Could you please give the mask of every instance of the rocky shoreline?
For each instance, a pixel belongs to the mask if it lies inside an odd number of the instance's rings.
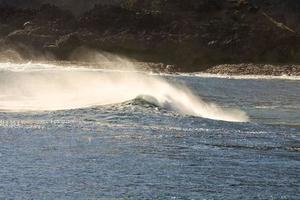
[[[216,75],[223,75],[236,76],[244,75],[249,76],[247,75],[276,76],[300,76],[300,65],[281,65],[261,64],[245,63],[240,64],[225,64],[213,66],[205,70],[201,70],[193,73],[202,73]],[[155,73],[159,73],[174,74],[182,72],[185,72],[184,68],[179,67],[174,65],[168,65],[161,63],[136,63],[137,66],[144,70],[151,71]]]
[[[205,73],[215,74],[226,75],[254,75],[275,76],[300,76],[300,65],[281,65],[251,64],[225,64],[221,65],[215,66],[203,71]]]
[[[174,65],[170,65],[162,63],[140,62],[136,61],[126,60],[127,64],[122,62],[109,61],[103,62],[94,62],[72,61],[47,61],[43,60],[38,62],[32,62],[39,64],[53,64],[58,66],[79,68],[83,67],[88,69],[113,70],[135,71],[146,72],[151,72],[155,74],[159,74],[161,73],[165,74],[174,75],[184,73],[191,73],[185,71],[184,68]],[[242,64],[225,64],[213,66],[205,70],[201,70],[196,72],[192,72],[191,74],[199,73],[204,74],[232,76],[259,76],[282,77],[300,77],[300,65],[278,65],[262,64],[244,63]],[[29,62],[24,60],[18,63],[23,64]]]

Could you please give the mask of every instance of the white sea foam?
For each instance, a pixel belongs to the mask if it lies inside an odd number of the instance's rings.
[[[132,70],[124,71],[93,69],[75,66],[70,66],[66,67],[49,64],[38,64],[34,63],[18,64],[7,63],[5,64],[0,64],[0,110],[11,111],[48,111],[74,109],[95,106],[120,103],[140,97],[149,102],[165,108],[171,109],[183,114],[202,117],[217,120],[237,122],[247,122],[248,118],[245,112],[235,109],[224,109],[215,104],[205,102],[199,97],[193,94],[190,90],[183,86],[171,84],[157,76],[153,76]]]

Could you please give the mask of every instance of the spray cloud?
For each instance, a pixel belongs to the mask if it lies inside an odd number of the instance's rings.
[[[81,67],[77,65],[70,65],[66,66],[50,64],[33,63],[23,64],[14,64],[10,63],[0,64],[0,110],[11,111],[48,111],[74,109],[120,103],[134,99],[138,97],[155,105],[173,110],[183,114],[202,117],[216,120],[220,120],[236,122],[247,122],[248,118],[246,114],[239,110],[234,110],[224,109],[215,104],[205,102],[199,97],[193,94],[189,89],[173,85],[158,77],[141,72],[136,71],[135,64],[127,59],[109,54],[98,54],[96,62],[102,61],[101,65],[118,66],[123,66],[122,71]],[[92,57],[94,59],[96,55],[94,52]],[[126,65],[126,70],[123,69]]]

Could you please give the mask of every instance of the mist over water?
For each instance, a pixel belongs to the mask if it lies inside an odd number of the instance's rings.
[[[183,86],[171,84],[160,78],[141,72],[134,72],[133,67],[131,70],[123,71],[92,69],[75,66],[67,67],[49,64],[15,64],[7,63],[0,66],[0,110],[13,112],[22,111],[49,111],[75,109],[112,104],[118,104],[138,98],[162,108],[178,112],[182,114],[218,120],[237,122],[247,122],[248,118],[245,112],[235,109],[224,109],[215,104],[205,102],[199,97],[195,95],[188,89]],[[116,59],[115,65],[119,65],[123,62],[122,59]],[[129,65],[129,61],[123,64]]]

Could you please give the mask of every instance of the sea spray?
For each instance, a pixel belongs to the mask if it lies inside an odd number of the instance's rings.
[[[158,106],[176,111],[183,114],[218,120],[237,122],[247,122],[248,118],[244,111],[224,109],[215,104],[205,102],[199,97],[195,95],[188,89],[181,86],[177,86],[155,76],[148,75],[140,72],[126,71],[110,71],[86,68],[77,66],[67,67],[49,64],[1,64],[0,73],[0,110],[11,111],[48,111],[74,109],[120,103],[141,97],[145,100]]]

